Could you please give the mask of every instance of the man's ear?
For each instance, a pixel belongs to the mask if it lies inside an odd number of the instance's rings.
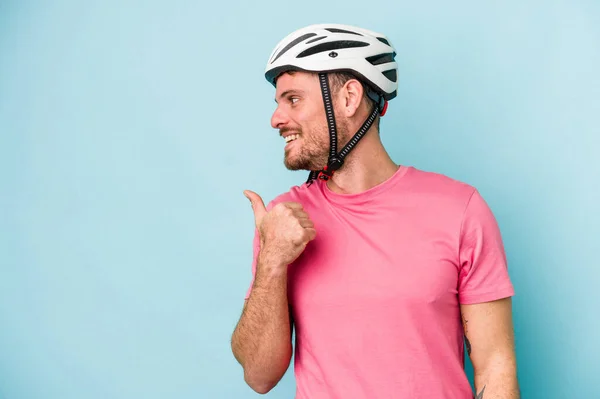
[[[354,79],[349,79],[344,85],[340,93],[343,96],[341,104],[343,104],[344,108],[343,112],[345,117],[351,117],[355,115],[361,105],[364,93],[364,89],[362,85],[358,80]]]

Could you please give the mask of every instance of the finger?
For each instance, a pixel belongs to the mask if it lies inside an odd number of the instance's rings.
[[[296,218],[303,219],[308,219],[310,218],[307,212],[306,212],[302,210],[296,210],[292,211],[292,213]]]
[[[266,215],[267,211],[263,201],[260,195],[249,190],[245,190],[244,195],[250,200],[253,210],[255,217],[255,223],[257,227],[260,226],[263,217]]]
[[[304,229],[307,239],[310,241],[315,239],[316,235],[316,230],[313,228],[306,228]]]
[[[295,202],[287,202],[283,203],[285,206],[293,210],[302,210],[303,208],[302,204]]]
[[[314,228],[314,223],[309,219],[298,219],[299,224],[304,228]]]

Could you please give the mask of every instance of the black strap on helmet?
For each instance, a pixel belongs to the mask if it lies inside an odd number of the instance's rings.
[[[337,132],[330,90],[326,73],[319,73],[319,77],[328,125],[330,140],[330,150],[327,164],[322,170],[314,171],[310,171],[306,184],[311,185],[315,179],[327,180],[332,177],[333,173],[342,166],[345,158],[351,150],[366,133],[372,125],[376,117],[380,112],[382,116],[386,109],[385,105],[387,105],[381,96],[371,91],[368,92],[369,96],[373,99],[375,104],[371,113],[357,132],[338,154],[337,149]]]

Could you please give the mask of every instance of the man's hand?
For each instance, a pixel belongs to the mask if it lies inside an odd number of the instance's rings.
[[[288,202],[277,204],[268,212],[261,197],[257,194],[248,190],[243,193],[250,200],[254,212],[256,228],[259,232],[261,245],[261,258],[270,260],[264,264],[276,264],[281,267],[286,267],[299,257],[306,247],[308,243],[316,237],[316,231],[312,222],[300,203]]]
[[[316,234],[313,223],[299,203],[284,203],[276,205],[268,212],[259,194],[245,190],[244,194],[251,202],[255,218],[255,222],[260,238],[260,249],[256,263],[256,273],[251,294],[245,303],[240,319],[232,337],[232,349],[235,357],[244,369],[244,380],[257,392],[263,394],[269,392],[282,378],[290,364],[293,351],[291,340],[292,334],[292,321],[287,294],[287,266],[295,260],[304,250],[309,241],[315,238]]]

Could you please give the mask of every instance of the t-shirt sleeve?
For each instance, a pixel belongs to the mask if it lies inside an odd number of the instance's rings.
[[[255,229],[254,237],[253,242],[253,253],[252,264],[251,271],[252,269],[251,280],[249,286],[246,292],[245,298],[246,300],[249,298],[253,285],[256,272],[257,261],[258,255],[260,248],[260,243],[259,234],[257,229]]]
[[[460,266],[458,292],[460,304],[471,304],[491,301],[512,296],[514,295],[514,288],[509,276],[506,256],[502,239],[498,224],[491,210],[478,191],[474,190],[465,211],[462,223],[460,237],[459,258]]]

